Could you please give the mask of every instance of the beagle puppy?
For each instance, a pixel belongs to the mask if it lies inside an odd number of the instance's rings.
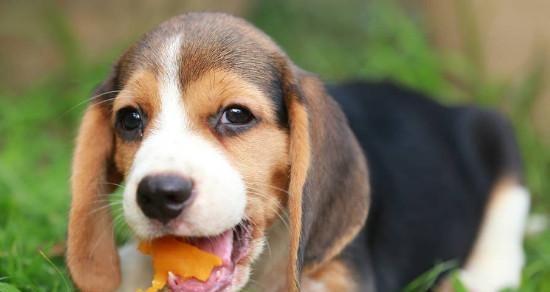
[[[107,195],[122,184],[124,219],[139,242],[170,234],[193,242],[198,248],[210,250],[224,260],[206,282],[169,275],[167,288],[172,291],[320,291],[397,291],[440,262],[455,261],[465,284],[476,291],[491,291],[518,284],[523,261],[522,235],[530,198],[522,185],[521,162],[511,128],[505,119],[493,112],[473,107],[444,107],[412,91],[388,84],[352,83],[327,87],[314,75],[299,69],[269,37],[242,19],[219,13],[188,13],[169,20],[147,34],[124,53],[90,101],[79,130],[72,171],[72,203],[69,217],[67,262],[74,284],[83,291],[134,291],[148,287],[152,276],[150,259],[140,254],[132,243],[117,251]],[[444,276],[437,287],[445,290]]]

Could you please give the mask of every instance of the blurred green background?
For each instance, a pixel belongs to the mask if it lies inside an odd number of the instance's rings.
[[[177,1],[122,0],[118,1],[30,1],[0,0],[0,291],[9,291],[15,287],[23,291],[60,291],[73,290],[63,263],[68,209],[70,198],[68,187],[72,147],[78,123],[92,89],[101,81],[118,55],[143,33],[169,17],[186,11],[207,10],[224,11],[245,17],[272,36],[298,65],[330,82],[348,79],[390,80],[432,95],[439,101],[449,104],[468,102],[496,108],[505,113],[513,120],[526,164],[527,182],[533,196],[532,211],[535,217],[526,241],[527,259],[521,291],[550,291],[550,232],[541,221],[550,209],[550,152],[547,122],[550,109],[544,106],[545,60],[534,50],[528,65],[508,78],[496,78],[486,66],[484,60],[488,55],[483,46],[486,39],[480,31],[480,22],[473,19],[471,1],[450,0],[456,9],[464,42],[460,47],[442,49],[433,33],[434,22],[428,21],[425,5],[392,1],[358,1],[300,0],[258,1],[242,0],[220,1],[211,0]]]

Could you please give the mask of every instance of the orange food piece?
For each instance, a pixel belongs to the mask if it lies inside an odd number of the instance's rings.
[[[145,292],[155,292],[163,288],[166,284],[169,271],[183,279],[192,277],[204,282],[208,279],[213,269],[217,266],[222,265],[222,260],[218,256],[202,250],[190,244],[184,242],[172,236],[165,236],[167,237],[157,238],[150,242],[141,242],[138,248],[140,252],[152,256],[154,272],[152,287],[148,288]]]

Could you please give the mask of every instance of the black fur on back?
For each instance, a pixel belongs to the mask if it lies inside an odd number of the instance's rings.
[[[521,164],[513,132],[507,122],[500,114],[472,106],[454,107],[443,106],[419,94],[388,83],[374,84],[362,82],[356,82],[338,86],[328,87],[330,93],[341,105],[366,155],[372,190],[372,203],[366,226],[344,253],[342,257],[354,265],[357,278],[365,285],[374,285],[377,291],[387,292],[398,291],[435,265],[444,261],[454,260],[460,265],[466,260],[475,240],[491,190],[497,180],[509,174],[520,178]]]

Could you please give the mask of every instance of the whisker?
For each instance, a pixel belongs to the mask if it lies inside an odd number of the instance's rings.
[[[109,91],[93,96],[82,101],[63,112],[62,115],[64,115],[68,113],[82,105],[88,102],[90,102],[97,98],[101,97],[102,96],[114,93],[117,93],[121,91],[122,90],[112,90],[114,91]],[[112,100],[116,98],[114,98],[110,98],[107,100]]]
[[[268,239],[267,240],[267,236],[263,241],[267,249],[268,253],[268,257],[272,258],[273,256],[273,255],[272,251],[271,246]]]
[[[93,209],[90,212],[89,211],[87,216],[90,216],[95,214],[106,209],[116,206],[122,206],[123,202],[121,200],[120,202],[116,201],[114,202],[108,202],[108,203],[97,208]]]
[[[290,225],[286,218],[281,215],[281,213],[286,216],[288,215],[285,209],[280,206],[265,205],[263,205],[268,207],[270,211],[272,211],[282,222],[287,230],[290,230]],[[271,199],[263,194],[251,192],[251,194],[259,196],[260,198],[269,199]]]
[[[248,182],[245,184],[253,184],[259,186],[269,187],[269,188],[283,192],[287,194],[289,193],[288,190],[284,189],[281,188],[270,184],[264,183],[254,181],[252,182]]]
[[[113,220],[114,223],[113,223],[115,230],[121,231],[127,233],[122,235],[131,235],[127,227],[128,227],[125,220],[124,219],[124,215],[121,211],[119,214],[117,214]]]
[[[100,185],[112,185],[120,187],[125,187],[125,185],[121,184],[114,183],[110,182],[102,182],[104,183],[100,183]]]
[[[96,103],[92,104],[94,106],[98,106],[112,101],[116,99],[116,97],[112,97],[114,98],[109,98]]]
[[[110,232],[114,233],[114,229],[112,230],[109,228],[103,228],[103,229],[100,235],[97,237],[95,242],[93,246],[90,251],[90,254],[94,254],[96,249],[98,248],[100,244],[109,233]]]

